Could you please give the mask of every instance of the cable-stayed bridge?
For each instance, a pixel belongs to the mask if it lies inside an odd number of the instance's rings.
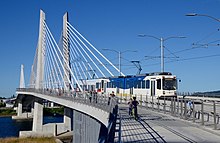
[[[85,86],[87,85],[86,80],[103,77],[112,76],[120,71],[108,59],[72,26],[68,19],[68,12],[63,17],[63,28],[61,37],[58,43],[56,42],[46,22],[45,14],[41,9],[40,14],[40,18],[39,35],[37,47],[31,71],[30,82],[26,88],[24,82],[23,64],[21,68],[20,86],[17,90],[18,98],[18,115],[13,118],[26,118],[29,116],[33,116],[33,127],[31,132],[20,132],[20,136],[33,136],[37,135],[41,136],[54,135],[60,134],[74,130],[74,142],[96,142],[99,140],[109,141],[113,139],[105,135],[109,134],[113,134],[113,123],[115,122],[117,115],[117,99],[114,98],[110,101],[107,95],[98,96],[97,93],[91,93],[91,95],[86,94],[84,91]],[[64,123],[60,124],[51,124],[43,125],[43,107],[42,100],[46,100],[64,106]],[[23,113],[22,107],[25,105],[30,107],[32,113]],[[88,96],[92,96],[94,98],[87,100]],[[88,124],[90,128],[86,128]],[[103,133],[100,133],[101,129]]]
[[[33,118],[33,124],[32,131],[21,131],[19,136],[57,136],[71,132],[72,138],[74,143],[90,143],[99,142],[101,143],[116,142],[192,142],[209,141],[214,142],[220,140],[218,133],[212,134],[197,128],[175,118],[155,113],[158,112],[169,113],[175,117],[179,117],[186,120],[201,123],[204,125],[211,122],[208,126],[214,125],[214,130],[219,129],[219,106],[213,101],[205,106],[204,101],[199,98],[193,99],[193,110],[189,117],[187,111],[187,101],[190,99],[176,98],[172,98],[168,101],[157,98],[149,97],[145,95],[140,95],[140,119],[137,121],[127,114],[127,109],[124,104],[118,105],[123,102],[127,104],[127,95],[125,99],[110,96],[105,93],[89,92],[85,92],[85,89],[90,90],[87,84],[94,79],[108,79],[105,77],[113,76],[119,73],[123,76],[125,75],[114,65],[77,30],[69,22],[67,12],[63,17],[63,28],[61,36],[58,43],[54,38],[46,22],[45,14],[41,9],[40,14],[39,36],[35,55],[32,67],[29,85],[25,87],[23,65],[21,66],[20,87],[16,90],[18,102],[17,116],[12,117],[15,119]],[[64,106],[64,116],[63,123],[55,123],[43,124],[43,101],[45,100]],[[29,112],[24,112],[23,107],[29,107]],[[153,112],[148,110],[153,108]],[[197,131],[195,133],[189,130]],[[205,112],[204,110],[212,112]]]

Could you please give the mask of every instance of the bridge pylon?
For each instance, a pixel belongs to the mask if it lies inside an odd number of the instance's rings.
[[[67,25],[68,19],[68,12],[66,12],[63,17],[63,31],[62,36],[63,46],[64,62],[64,73],[67,73],[62,76],[64,76],[64,80],[65,88],[66,86],[67,90],[70,90],[71,88],[70,83],[71,85],[70,81],[71,83],[71,75],[70,70],[71,66],[70,59],[70,46],[69,37]]]
[[[25,84],[24,75],[24,65],[22,63],[21,67],[20,76],[20,83],[19,88],[25,88]]]
[[[45,12],[44,14],[43,10],[40,10],[40,16],[39,33],[38,41],[37,54],[37,64],[36,81],[35,88],[38,89],[43,88],[44,74],[44,65],[45,61],[44,63],[45,57],[44,58],[45,44],[45,19],[46,21],[45,16]]]

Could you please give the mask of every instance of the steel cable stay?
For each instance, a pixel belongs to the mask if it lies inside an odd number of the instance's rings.
[[[112,64],[103,54],[100,54],[102,53],[98,51],[89,41],[76,30],[68,21],[67,23],[68,27],[71,27],[68,29],[73,29],[72,32],[74,30],[75,31],[74,34],[76,32],[81,38],[95,50],[101,57],[105,60],[118,72],[119,72],[119,69]],[[108,71],[108,68],[107,68],[103,65],[106,70]],[[123,72],[122,75],[124,76]],[[113,76],[113,74],[110,75]]]
[[[57,88],[59,87],[55,87],[56,83],[59,81],[58,77],[59,79],[57,69],[54,63],[54,59],[55,61],[54,56],[51,51],[50,52],[51,46],[49,42],[49,47],[47,48],[48,50],[47,49],[48,53],[48,62],[50,66],[50,69],[49,74],[51,74],[53,78],[52,77],[53,81],[53,86],[54,84],[53,88]],[[57,77],[55,77],[56,74]],[[54,74],[55,71],[55,76]]]
[[[60,75],[62,75],[61,68],[60,70],[59,65],[56,57],[55,56],[54,51],[52,49],[54,48],[50,47],[53,45],[49,44],[48,51],[48,56],[49,56],[51,60],[49,61],[53,62],[50,64],[54,66],[51,67],[55,70],[50,70],[52,71],[50,72],[55,71],[56,75],[56,80],[58,80],[54,82],[57,82],[57,88],[59,88],[59,84],[61,87],[63,83],[62,83],[60,78],[62,78],[63,81],[63,77]],[[65,84],[64,85],[65,87]]]
[[[43,82],[46,82],[46,88],[52,88],[53,87],[52,84],[52,78],[50,72],[51,71],[50,60],[49,58],[51,57],[47,56],[49,57],[45,56],[47,57],[45,60],[45,68],[46,66],[45,73],[46,73],[45,76],[46,81]],[[48,46],[48,43],[46,43],[46,46]],[[50,53],[48,52],[47,52],[48,54]]]
[[[73,57],[72,61],[74,64],[76,70],[75,71],[76,75],[78,73],[80,77],[80,79],[83,79],[83,77],[81,73],[79,68],[81,68],[82,71],[81,65],[78,61],[75,51],[74,53],[70,48],[70,53],[71,57]],[[77,75],[76,77],[78,77]],[[72,52],[71,53],[71,51],[72,51]],[[71,61],[71,60],[70,59],[70,61]],[[79,81],[79,78],[78,79]]]
[[[51,49],[50,49],[52,52],[53,57],[55,60],[57,64],[57,66],[59,70],[60,76],[63,75],[62,73],[60,68],[59,67],[59,66],[62,67],[62,71],[63,70],[65,75],[67,76],[67,74],[64,70],[64,67],[62,63],[59,55],[58,54],[56,49],[55,48],[53,43],[52,42],[51,37],[49,37],[49,40],[51,44]],[[67,89],[66,84],[65,86],[65,82],[64,84],[63,82],[64,86],[65,89]],[[59,60],[59,64],[58,65],[57,58]],[[62,79],[63,81],[64,82],[63,76],[62,77]],[[70,84],[70,81],[68,78],[69,81],[68,81]],[[48,34],[49,36],[49,31]],[[63,57],[62,58],[63,60]]]
[[[55,53],[56,54],[60,64],[61,65],[63,70],[64,70],[64,74],[67,76],[69,75],[65,72],[64,68],[65,69],[61,61],[60,57],[61,56],[64,60],[64,57],[62,53],[59,48],[59,47],[56,42],[49,29],[47,25],[46,24],[46,28],[50,36],[49,35],[49,39],[50,41],[54,40],[53,41],[52,44],[54,49]],[[74,79],[75,82],[79,85],[77,80],[76,79],[76,78],[71,69],[69,65],[67,64],[69,63],[64,63],[68,66],[67,67],[71,74]],[[70,79],[67,79],[69,84],[70,84],[71,88],[74,89],[72,84],[71,83]],[[82,88],[79,86],[80,91],[81,90],[82,92]],[[55,47],[56,46],[57,50],[55,50]],[[58,56],[59,55],[60,53],[60,56]],[[52,40],[50,39],[52,38]],[[53,45],[53,42],[54,42],[54,43]],[[54,45],[55,44],[55,45],[54,47]],[[59,51],[59,54],[58,53]]]
[[[82,46],[70,32],[70,34],[71,36],[69,37],[71,37],[75,40],[79,46],[90,60],[93,64],[98,70],[100,72],[103,77],[107,77],[105,75],[97,65],[94,61],[85,50]],[[78,36],[78,38],[79,38],[79,37]],[[88,50],[88,47],[87,48]]]
[[[82,77],[82,74],[81,73],[83,73],[84,77],[86,77],[85,72],[84,72],[84,69],[82,68],[83,63],[81,64],[80,59],[77,59],[81,57],[79,56],[77,51],[75,51],[75,48],[72,45],[69,45],[72,46],[72,48],[70,48],[70,53],[72,55],[72,57],[75,57],[75,59],[73,59],[73,61],[74,63],[78,63],[79,67],[80,67],[81,72],[79,71],[80,74],[81,74],[81,79],[86,79]],[[74,55],[74,56],[73,56]]]
[[[73,39],[72,36],[69,36],[70,40],[70,43],[71,49],[70,49],[73,53],[73,49],[81,59],[80,54],[82,56],[85,61],[88,65],[88,68],[89,66],[92,70],[93,69],[91,65],[90,65],[88,61],[82,53],[82,52],[79,47],[78,47],[76,43]],[[82,63],[85,69],[86,69],[85,63],[82,61]],[[91,75],[90,76],[91,78]]]
[[[58,86],[63,84],[60,79],[60,76],[62,79],[63,82],[63,75],[62,77],[61,74],[62,76],[62,72],[60,68],[59,69],[60,65],[58,63],[56,56],[54,53],[51,43],[50,46],[48,50],[51,56],[51,59],[54,59],[52,60],[53,64],[53,68],[54,66],[56,70],[55,70],[57,77],[58,81],[58,85],[56,86],[60,87]],[[65,84],[64,85],[65,87]]]
[[[70,43],[71,49],[69,50],[73,50],[73,48],[75,52],[80,53],[80,54],[79,56],[79,54],[77,55],[81,58],[80,55],[82,56],[84,60],[84,62],[82,60],[82,63],[85,69],[86,69],[85,62],[84,64],[85,61],[88,65],[88,68],[89,66],[92,70],[92,67],[88,61],[85,57],[81,50],[80,49],[74,41],[72,37],[70,35]],[[90,76],[91,78],[91,75]]]
[[[72,32],[74,31],[70,29],[70,30],[74,35],[74,37],[73,37],[75,40],[75,42],[76,40],[79,45],[78,39],[80,41],[86,49],[90,52],[93,57],[95,57],[96,60],[102,65],[104,66],[102,67],[105,67],[106,68],[98,58],[94,55],[94,53],[88,48],[89,47],[85,45],[87,44],[83,43],[83,41],[75,34],[77,33]],[[83,49],[81,43],[80,45],[81,49],[83,50],[92,62],[102,75],[103,77],[107,77],[105,75],[97,65],[94,61],[85,50],[84,47]],[[112,73],[107,69],[105,70],[109,71],[109,72],[112,76]],[[77,40],[74,38],[76,37],[78,40]]]

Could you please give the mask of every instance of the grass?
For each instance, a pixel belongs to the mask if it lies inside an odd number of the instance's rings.
[[[58,108],[44,108],[43,110],[43,114],[46,116],[50,115],[48,116],[56,114],[63,115],[64,113],[64,108],[62,107]]]
[[[0,109],[0,116],[9,116],[17,114],[16,113],[16,111],[11,108],[7,108],[9,109]]]
[[[54,138],[50,137],[46,137],[42,138],[7,138],[1,139],[0,137],[0,143],[56,143]]]

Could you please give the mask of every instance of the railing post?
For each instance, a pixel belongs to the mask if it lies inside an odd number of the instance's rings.
[[[158,104],[157,102],[158,109],[158,113],[160,111],[159,104],[160,104],[159,101],[159,96],[158,98]]]
[[[185,98],[184,100],[184,111],[185,121],[187,118],[187,104]]]
[[[193,122],[195,122],[195,104],[194,99],[192,103],[193,103],[193,112],[192,110],[193,116]]]
[[[165,95],[164,97],[164,105],[163,107],[164,111],[164,115],[166,112],[166,104]]]
[[[201,121],[202,123],[200,124],[204,125],[204,101],[202,99],[201,104]]]
[[[122,98],[122,94],[124,93],[120,93],[120,102],[121,104],[123,99]]]
[[[180,117],[183,118],[183,97],[181,100],[181,106],[180,104],[181,108],[181,113]]]
[[[216,115],[216,104],[214,100],[213,103],[213,112],[214,116],[213,114],[214,118],[214,130],[218,129],[217,128]]]
[[[177,114],[179,117],[179,98],[177,96]]]
[[[154,104],[153,95],[151,95],[152,97],[152,111],[154,108]]]
[[[142,108],[142,101],[143,103],[142,97],[142,93],[140,96],[140,102]]]
[[[171,100],[170,109],[171,115],[173,115],[173,98],[171,96],[170,100],[171,98],[170,102]]]
[[[145,105],[147,109],[148,107],[148,95],[146,95],[146,104]]]
[[[173,103],[173,115],[176,116],[176,98],[174,96],[173,100],[174,98]]]

